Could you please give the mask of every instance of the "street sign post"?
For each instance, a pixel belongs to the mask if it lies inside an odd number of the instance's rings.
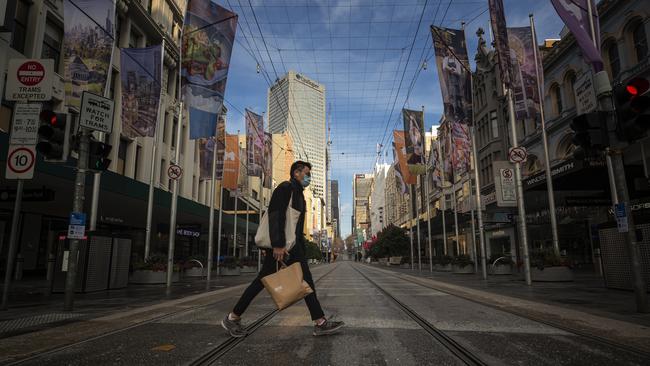
[[[510,163],[514,164],[519,163],[523,163],[527,161],[527,152],[526,148],[522,146],[517,146],[519,147],[515,147],[509,148],[508,155],[508,156]]]
[[[36,101],[49,101],[52,97],[52,84],[54,69],[54,59],[10,59],[8,65],[7,80],[5,96],[6,100],[23,102]]]
[[[516,198],[516,185],[514,168],[508,162],[502,161],[494,161],[494,169],[496,173],[495,182],[497,207],[516,207],[517,203]]]
[[[39,116],[42,105],[39,103],[16,103],[14,109],[13,117],[12,121],[10,139],[9,145],[36,145],[38,141]]]
[[[70,212],[70,218],[68,230],[68,239],[85,239],[85,234],[86,214],[79,212]]]
[[[20,179],[24,180],[33,178],[35,162],[35,147],[32,145],[10,145],[8,152],[7,159],[6,173],[5,178],[8,179]]]
[[[625,203],[619,203],[615,204],[615,215],[617,223],[618,232],[621,233],[625,233],[629,231],[628,218],[626,212],[626,210]]]
[[[574,84],[574,89],[576,105],[576,114],[581,115],[595,111],[597,106],[597,102],[591,74],[590,72],[584,72],[581,76],[577,78]]]
[[[114,101],[110,99],[94,94],[85,91],[82,96],[80,116],[79,119],[79,126],[88,128],[88,129],[102,132],[110,134],[112,132],[113,124]]]

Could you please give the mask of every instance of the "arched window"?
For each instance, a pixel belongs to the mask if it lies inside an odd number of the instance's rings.
[[[575,99],[574,86],[576,79],[575,72],[569,71],[566,75],[564,81],[564,92],[566,104],[566,108],[571,108],[575,106]]]
[[[576,147],[573,143],[572,138],[573,140],[573,134],[567,134],[561,139],[557,146],[556,154],[557,158],[561,160],[565,160],[571,157]]]
[[[550,90],[551,102],[553,106],[554,116],[558,117],[559,115],[560,117],[563,111],[563,107],[561,91],[559,85],[556,83],[551,86]]]
[[[646,34],[645,27],[644,23],[640,22],[634,26],[631,31],[634,51],[637,63],[644,59],[648,53],[648,46]]]
[[[542,169],[542,162],[538,159],[536,155],[531,154],[527,157],[526,166],[526,174],[529,176],[534,174],[538,172]]]
[[[613,79],[617,77],[620,71],[620,59],[619,55],[618,46],[616,42],[610,40],[605,48],[606,58],[609,66],[610,76]]]

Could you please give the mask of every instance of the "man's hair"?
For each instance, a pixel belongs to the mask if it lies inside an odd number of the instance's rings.
[[[293,173],[297,170],[301,170],[307,167],[311,170],[312,166],[310,163],[304,161],[300,161],[300,160],[293,163],[290,168],[290,177],[293,178]]]

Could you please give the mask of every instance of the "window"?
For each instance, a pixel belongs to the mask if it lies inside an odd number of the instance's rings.
[[[567,108],[575,107],[575,98],[574,87],[576,79],[575,73],[571,71],[566,76],[564,82],[564,93],[566,100]]]
[[[46,59],[54,59],[54,70],[58,72],[60,64],[60,59],[62,42],[63,38],[63,31],[60,25],[57,24],[48,18],[47,17],[46,24],[46,28],[44,36],[41,58]]]
[[[115,21],[116,21],[115,26],[115,43],[118,47],[122,44],[120,43],[121,33],[122,19],[120,16],[116,16]]]
[[[165,159],[161,159],[160,172],[160,177],[159,182],[162,187],[166,177],[167,166],[166,168],[166,163]]]
[[[496,110],[490,112],[490,121],[492,133],[492,138],[498,138],[499,136],[498,122]]]
[[[129,37],[129,48],[134,48],[139,47],[139,46],[141,35],[132,27]]]
[[[137,144],[136,149],[135,163],[134,170],[134,179],[138,180],[139,174],[140,161],[142,154],[142,148],[139,144],[138,146]]]
[[[646,57],[648,53],[648,47],[647,40],[644,23],[641,22],[635,26],[635,27],[632,31],[632,38],[634,46],[635,54],[637,63]]]
[[[125,175],[126,160],[128,144],[130,143],[130,141],[126,139],[120,139],[120,140],[118,152],[117,173],[122,174],[120,175]]]
[[[555,116],[561,116],[563,110],[562,97],[559,85],[558,84],[554,84],[551,88],[551,94],[553,109],[555,113]]]
[[[618,47],[615,42],[611,42],[606,50],[607,54],[607,58],[609,63],[609,68],[611,75],[612,79],[619,75],[620,69],[620,61]]]
[[[169,114],[168,112],[165,112],[165,116],[163,122],[163,128],[162,137],[163,143],[167,143],[167,122]]]
[[[24,53],[25,49],[26,35],[30,7],[30,3],[26,0],[18,0],[16,4],[16,10],[14,20],[14,27],[11,42],[11,47],[20,53]]]

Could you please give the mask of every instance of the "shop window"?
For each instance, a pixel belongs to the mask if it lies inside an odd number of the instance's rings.
[[[645,25],[643,22],[639,22],[632,30],[632,39],[637,63],[644,59],[648,53],[648,46]]]
[[[63,34],[63,30],[61,26],[53,21],[48,17],[46,21],[46,28],[44,36],[41,58],[46,59],[54,59],[54,69],[57,73],[59,71]]]

